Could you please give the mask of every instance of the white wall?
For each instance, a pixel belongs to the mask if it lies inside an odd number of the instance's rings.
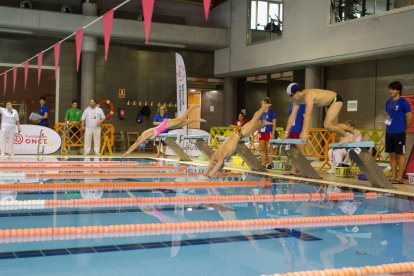
[[[247,23],[247,0],[230,0],[231,8],[231,41],[229,49],[215,50],[215,76],[238,75],[243,75],[267,71],[288,69],[296,67],[302,67],[312,64],[323,64],[329,62],[373,56],[384,54],[397,53],[414,49],[414,7],[410,6],[388,12],[346,22],[329,24],[330,0],[285,0],[284,11],[284,30],[281,38],[267,42],[247,45],[246,33]]]

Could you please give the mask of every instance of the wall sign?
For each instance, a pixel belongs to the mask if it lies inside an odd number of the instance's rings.
[[[124,99],[126,95],[126,89],[119,89],[118,92],[118,97]]]
[[[358,101],[356,100],[349,100],[351,101],[347,101],[347,111],[350,112],[354,112],[358,111]]]

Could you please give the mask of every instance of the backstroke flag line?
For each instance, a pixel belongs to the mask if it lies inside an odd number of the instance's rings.
[[[185,65],[182,56],[178,53],[175,54],[176,60],[176,72],[177,94],[177,116],[181,116],[187,109],[187,89],[186,74]]]

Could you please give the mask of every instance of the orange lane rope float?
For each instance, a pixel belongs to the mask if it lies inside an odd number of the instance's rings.
[[[64,240],[136,236],[152,236],[157,235],[187,233],[231,232],[238,231],[267,230],[277,228],[296,228],[330,227],[350,225],[366,225],[407,222],[414,222],[414,213],[399,213],[397,214],[375,214],[339,216],[303,217],[272,219],[224,220],[226,221],[202,221],[180,222],[174,222],[151,224],[102,225],[71,227],[10,229],[0,230],[0,243],[19,242],[27,242],[51,240]]]
[[[188,188],[204,188],[235,187],[268,186],[272,183],[269,181],[197,181],[179,182],[170,181],[166,182],[98,182],[90,183],[86,182],[78,183],[45,183],[41,184],[37,183],[9,184],[0,184],[0,189],[3,191],[26,191],[39,190],[43,191],[52,190],[80,190],[84,189],[95,190],[120,190],[143,189],[165,189]]]
[[[38,209],[55,208],[92,208],[109,207],[154,206],[184,204],[186,205],[197,204],[243,203],[264,202],[309,202],[322,201],[330,197],[329,195],[318,193],[310,194],[289,194],[267,195],[242,195],[220,196],[188,196],[166,197],[149,197],[127,198],[107,198],[85,199],[55,200],[22,200],[0,201],[0,210]],[[353,194],[338,198],[338,200],[349,200],[355,197]],[[366,198],[373,198],[371,194],[367,194],[362,195]]]
[[[6,170],[11,171],[40,171],[47,170],[68,171],[101,170],[110,170],[108,171],[117,170],[121,171],[138,170],[144,171],[159,170],[177,170],[186,171],[187,167],[185,166],[139,166],[135,165],[125,166],[117,165],[113,166],[107,165],[97,165],[93,166],[89,165],[81,166],[83,165],[77,166],[72,166],[65,165],[61,166],[30,166],[25,167],[19,166],[0,166],[0,171]]]
[[[141,163],[137,161],[84,161],[78,160],[80,161],[39,161],[35,160],[31,161],[20,161],[10,160],[4,161],[6,160],[0,160],[0,167],[2,163],[8,165],[6,166],[21,165],[34,166],[41,165],[39,166],[50,165],[90,165],[94,164],[94,165],[98,164],[109,165],[137,165]],[[142,163],[140,164],[156,165],[159,163],[154,161],[153,162],[147,163]]]
[[[40,178],[59,179],[63,178],[65,179],[69,178],[73,179],[94,178],[100,179],[107,178],[105,179],[122,178],[172,178],[189,177],[193,177],[202,175],[201,173],[191,172],[142,172],[132,173],[100,172],[98,173],[27,173],[24,175],[28,178]],[[240,177],[243,175],[240,173],[223,172],[216,174],[216,177]],[[99,171],[99,166],[94,169]]]
[[[387,273],[397,273],[410,272],[414,271],[414,262],[406,262],[402,263],[397,263],[385,264],[373,266],[353,267],[349,267],[336,269],[314,270],[310,271],[294,272],[285,273],[268,275],[261,275],[264,276],[336,276],[340,275],[347,276],[372,275],[383,275]]]

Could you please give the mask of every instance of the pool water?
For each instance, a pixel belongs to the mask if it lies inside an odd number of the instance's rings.
[[[410,261],[414,261],[414,222],[365,225],[349,225],[334,227],[302,227],[291,229],[281,228],[235,231],[216,231],[163,234],[152,233],[125,237],[97,237],[44,241],[14,240],[0,239],[0,275],[198,275],[257,275],[318,269],[373,265]],[[250,202],[228,203],[207,202],[202,204],[151,205],[115,206],[110,204],[97,207],[68,208],[64,206],[56,207],[24,205],[30,200],[60,200],[114,198],[135,198],[150,197],[154,198],[223,195],[267,195],[339,192],[337,188],[308,183],[301,183],[250,174],[218,178],[211,181],[272,181],[270,186],[257,185],[248,187],[185,187],[156,189],[158,184],[165,181],[189,182],[194,181],[206,181],[200,174],[175,178],[168,176],[169,170],[159,169],[164,177],[153,178],[85,179],[78,180],[58,178],[26,179],[20,174],[10,178],[12,171],[0,172],[1,183],[77,183],[81,186],[93,182],[153,182],[153,189],[113,189],[109,191],[85,189],[73,190],[0,190],[0,201],[17,200],[22,204],[17,208],[0,205],[0,229],[26,229],[52,227],[106,226],[111,225],[206,221],[241,220],[275,218],[288,218],[412,212],[414,205],[409,199],[383,194],[374,199],[365,199],[362,192],[352,191],[355,195],[355,200],[309,202]],[[151,166],[170,165],[180,167],[173,163],[162,163],[144,159],[131,159],[125,166],[136,165]],[[201,167],[189,166],[186,171],[196,173],[203,172]],[[103,164],[98,160],[94,160],[97,167]],[[13,165],[11,160],[8,166]]]

